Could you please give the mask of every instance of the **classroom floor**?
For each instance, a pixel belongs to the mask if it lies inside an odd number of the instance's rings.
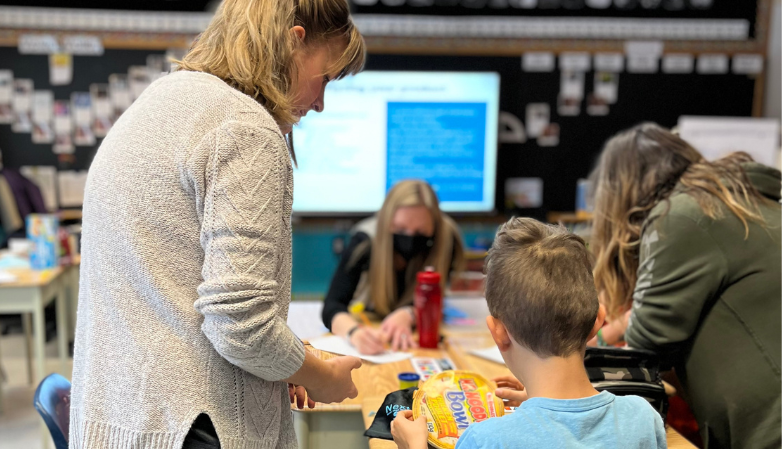
[[[0,336],[0,366],[5,374],[5,380],[2,384],[2,398],[0,402],[0,449],[54,449],[51,438],[47,436],[46,445],[44,445],[42,421],[32,404],[36,385],[29,385],[28,380],[24,336],[20,334],[13,334]],[[55,338],[46,345],[46,365],[47,372],[54,372],[59,369],[59,359],[57,355],[57,342]],[[68,367],[72,370],[72,358]]]

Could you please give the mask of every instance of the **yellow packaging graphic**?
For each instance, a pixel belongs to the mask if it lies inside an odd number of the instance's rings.
[[[467,371],[445,371],[430,378],[420,386],[414,397],[412,410],[415,418],[426,415],[430,444],[440,449],[454,449],[458,439],[470,425],[493,417],[504,416],[504,407],[502,401],[494,395],[495,385],[478,374]]]

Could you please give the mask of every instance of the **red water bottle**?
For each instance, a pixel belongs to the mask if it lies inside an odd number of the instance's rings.
[[[442,297],[440,283],[441,278],[439,273],[435,271],[432,267],[427,267],[425,271],[417,273],[417,284],[414,295],[414,303],[416,310],[418,331],[419,335],[419,346],[422,348],[437,348],[439,340],[439,325],[442,315]]]

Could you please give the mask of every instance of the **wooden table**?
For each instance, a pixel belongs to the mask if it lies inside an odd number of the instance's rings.
[[[359,391],[357,398],[347,400],[339,404],[317,404],[314,410],[306,410],[296,414],[300,415],[334,412],[350,412],[361,411],[365,430],[371,425],[375,413],[380,407],[387,394],[399,389],[397,373],[414,371],[410,360],[380,365],[364,362],[363,366],[354,372],[353,379]],[[438,350],[416,350],[412,353],[417,357],[449,357],[459,369],[475,371],[489,378],[511,374],[505,366],[468,354],[469,350],[486,348],[493,344],[490,335],[481,322],[469,327],[444,327],[443,332],[447,339]],[[670,427],[666,429],[669,448],[691,448],[695,447]],[[391,441],[376,439],[369,439],[370,449],[394,448],[398,447]],[[335,354],[326,353],[308,346],[308,350],[324,359],[335,358]],[[308,448],[308,441],[300,441],[300,448]],[[298,428],[299,433],[303,429]]]
[[[78,277],[74,278],[73,271],[77,267],[69,266],[40,271],[25,269],[13,269],[5,270],[18,278],[15,282],[0,284],[0,313],[9,314],[22,314],[28,345],[28,374],[30,381],[38,383],[48,374],[45,369],[45,355],[44,351],[46,332],[44,318],[44,308],[54,300],[56,304],[56,313],[59,357],[61,364],[60,373],[69,377],[67,362],[68,358],[68,340],[70,335],[68,323],[70,313],[69,302],[76,298],[70,298],[78,287]],[[31,339],[35,362],[35,373],[33,376],[32,361],[30,355],[30,343]],[[30,327],[32,327],[32,335],[30,335]],[[32,326],[29,324],[32,317]]]
[[[39,384],[48,373],[45,368],[45,346],[46,332],[44,318],[44,308],[55,300],[58,346],[61,374],[70,379],[70,371],[68,365],[68,341],[71,336],[68,323],[71,312],[71,304],[75,304],[78,293],[78,274],[80,259],[77,255],[73,265],[39,271],[27,269],[13,269],[5,270],[17,278],[15,282],[0,284],[0,313],[13,314],[22,313],[26,337],[29,383]],[[46,425],[42,420],[40,425],[41,447],[46,447],[51,439]],[[35,375],[33,371],[31,345],[34,349],[35,361]],[[32,326],[29,324],[32,316]]]

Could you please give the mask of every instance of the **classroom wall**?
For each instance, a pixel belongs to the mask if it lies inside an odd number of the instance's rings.
[[[484,56],[369,54],[367,70],[494,71],[501,75],[500,110],[525,123],[529,115],[528,108],[532,103],[550,107],[550,121],[559,125],[558,144],[546,147],[533,137],[524,142],[500,143],[498,150],[495,206],[500,213],[525,215],[543,219],[548,211],[574,211],[576,206],[576,190],[578,179],[587,176],[604,142],[613,134],[643,121],[654,121],[666,126],[675,126],[680,115],[710,115],[749,116],[752,111],[754,80],[746,75],[725,74],[715,75],[685,74],[669,75],[659,72],[651,74],[621,72],[618,77],[617,102],[607,107],[606,115],[590,115],[586,99],[580,100],[579,113],[573,116],[560,114],[558,107],[558,97],[563,90],[562,74],[558,68],[546,73],[535,73],[522,70],[520,56]],[[74,57],[73,83],[67,86],[50,86],[48,59],[46,55],[19,55],[15,48],[0,47],[0,68],[11,68],[16,78],[33,78],[36,90],[52,90],[56,99],[68,99],[72,92],[87,92],[91,83],[106,83],[111,73],[126,73],[130,65],[143,65],[151,51],[123,50],[109,50],[101,57]],[[87,168],[100,142],[93,146],[76,148],[74,158],[62,158],[52,153],[52,144],[32,144],[30,134],[11,133],[9,125],[0,125],[0,145],[6,165],[13,167],[25,165],[56,165],[60,169],[82,170]],[[540,178],[543,183],[541,207],[534,209],[519,209],[505,199],[505,181],[510,178]],[[582,89],[584,98],[593,92],[595,70],[585,72]]]
[[[339,255],[335,253],[335,248],[339,249],[346,245],[350,237],[349,231],[353,220],[330,224],[326,223],[316,224],[300,223],[294,224],[293,243],[293,253],[292,292],[295,299],[317,299],[325,295],[334,272],[339,262]],[[459,223],[464,243],[467,248],[478,250],[485,250],[492,243],[497,227],[497,220],[485,223],[475,222]]]
[[[16,47],[0,47],[0,69],[12,69],[15,78],[28,78],[34,80],[34,90],[53,90],[54,100],[69,100],[73,92],[88,92],[92,83],[108,83],[110,74],[119,73],[127,73],[131,65],[146,65],[147,55],[164,53],[159,51],[117,50],[107,49],[103,56],[73,56],[73,80],[69,85],[54,86],[50,83],[48,55],[20,55]],[[79,170],[88,167],[102,139],[98,139],[94,146],[76,146],[73,157],[62,158],[52,152],[52,144],[32,144],[30,133],[12,133],[10,125],[0,124],[0,150],[2,150],[4,165],[11,167],[18,167],[28,165],[39,165],[56,166],[61,170],[72,169]]]
[[[582,101],[582,110],[577,117],[559,116],[557,112],[557,97],[561,89],[559,70],[548,73],[530,73],[521,71],[521,56],[431,56],[425,55],[371,54],[367,65],[367,69],[424,70],[480,70],[497,71],[502,75],[501,110],[513,114],[525,123],[529,103],[548,103],[551,108],[551,120],[561,124],[560,144],[555,147],[542,148],[532,139],[522,143],[504,143],[499,146],[496,206],[500,216],[516,214],[545,219],[546,211],[566,211],[575,209],[576,185],[578,179],[587,175],[604,141],[616,132],[644,120],[654,120],[666,126],[674,126],[679,115],[747,115],[751,113],[754,82],[750,77],[730,75],[696,75],[630,74],[623,70],[619,77],[619,101],[610,107],[608,116],[589,116]],[[107,50],[103,57],[74,57],[74,83],[67,86],[53,87],[48,84],[48,58],[44,56],[20,56],[15,48],[0,47],[0,68],[12,68],[17,76],[36,79],[36,89],[52,89],[56,99],[68,99],[72,91],[88,91],[90,82],[107,83],[109,74],[127,72],[129,66],[145,64],[147,55],[157,52],[132,50]],[[293,290],[295,295],[323,295],[338,261],[334,242],[347,238],[348,225],[334,223],[318,224],[305,220],[294,225],[293,247],[294,253]],[[8,125],[0,125],[0,142],[7,166],[55,165],[62,169],[82,169],[87,167],[98,146],[77,148],[74,160],[64,161],[51,152],[51,145],[32,145],[29,134],[12,134]],[[780,118],[780,6],[782,0],[774,0],[764,106],[765,116]],[[505,179],[521,177],[542,177],[544,207],[536,209],[520,209],[506,205],[504,189]],[[492,240],[498,219],[488,219],[485,223],[473,221],[462,225],[466,246],[480,248]],[[592,91],[594,71],[589,71],[584,81],[586,94]]]

